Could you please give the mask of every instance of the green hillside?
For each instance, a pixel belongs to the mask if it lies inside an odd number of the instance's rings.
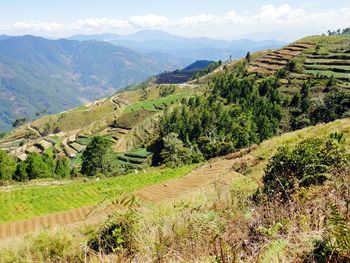
[[[283,204],[278,197],[271,199],[261,199],[262,203],[254,201],[258,189],[262,189],[264,174],[268,171],[267,166],[281,146],[292,148],[306,141],[310,142],[327,141],[330,134],[343,132],[343,140],[337,151],[349,151],[350,119],[343,119],[324,125],[315,126],[278,136],[266,141],[242,155],[230,155],[216,161],[223,164],[229,160],[233,160],[230,174],[220,174],[214,183],[202,188],[196,188],[178,198],[155,203],[133,203],[122,210],[117,210],[105,223],[79,228],[67,226],[59,230],[52,230],[28,236],[25,241],[21,240],[3,247],[0,259],[5,262],[18,261],[44,257],[49,260],[57,256],[61,259],[69,261],[73,258],[78,262],[102,260],[127,260],[131,257],[151,260],[176,261],[179,256],[186,261],[210,262],[215,259],[226,259],[239,257],[245,262],[258,259],[262,262],[271,262],[282,260],[293,262],[306,258],[312,261],[324,257],[322,253],[332,253],[334,258],[345,259],[349,250],[343,249],[339,244],[330,250],[318,246],[319,242],[328,243],[328,236],[336,239],[341,232],[346,238],[349,233],[349,227],[344,225],[343,214],[347,214],[344,196],[349,175],[347,170],[333,170],[325,182],[301,188],[294,192],[290,200]],[[139,184],[145,176],[132,175],[124,178],[106,179],[99,182],[79,182],[59,187],[54,186],[32,187],[19,187],[10,192],[1,193],[3,199],[10,195],[16,195],[16,202],[23,199],[25,205],[32,197],[31,193],[36,187],[40,194],[37,198],[45,198],[44,192],[50,190],[50,200],[55,197],[55,192],[59,191],[59,196],[69,191],[71,198],[80,198],[85,195],[95,198],[93,191],[98,185],[99,193],[109,195],[113,185],[121,181],[126,182],[134,176],[137,180],[131,180],[126,189],[133,189],[131,182]],[[97,255],[92,241],[99,237],[103,241],[111,236],[104,229],[112,230],[125,225],[129,227],[117,234],[126,239],[119,243],[109,243],[118,250],[111,252],[103,242],[98,243],[103,252]],[[18,213],[4,215],[5,220],[19,216],[31,216],[25,209]],[[45,248],[56,248],[49,256],[37,244],[45,244]],[[63,202],[64,198],[59,201],[59,207],[71,203]],[[44,206],[40,206],[40,213],[48,207],[46,201]],[[85,250],[81,249],[81,243],[90,245]],[[160,180],[156,173],[150,180]],[[91,199],[83,198],[85,204]],[[330,206],[334,202],[338,202],[337,206]],[[245,245],[245,240],[249,240],[249,246]],[[338,220],[339,226],[331,220]],[[80,188],[79,195],[74,193]],[[339,242],[344,239],[339,235]],[[56,203],[52,208],[58,209]],[[259,251],[258,255],[251,251]],[[129,245],[124,248],[121,244]]]
[[[114,151],[122,153],[135,149],[157,147],[163,144],[162,140],[172,133],[177,133],[185,151],[192,150],[196,160],[218,156],[261,141],[274,135],[349,116],[349,88],[345,73],[347,61],[343,59],[348,55],[350,38],[347,36],[307,37],[278,50],[266,51],[249,54],[246,58],[225,63],[209,71],[206,75],[184,84],[173,85],[167,84],[157,84],[154,78],[141,84],[132,86],[106,99],[100,100],[60,114],[46,116],[16,129],[1,140],[0,147],[18,157],[23,158],[33,152],[42,153],[51,148],[56,156],[66,156],[72,159],[74,163],[80,163],[79,159],[87,144],[80,143],[84,139],[97,135],[111,137]],[[166,161],[164,157],[160,158],[161,149],[151,150],[153,154],[153,163]],[[90,49],[99,42],[83,42],[86,46],[81,50]],[[89,56],[84,56],[84,65],[88,63]],[[115,48],[105,44],[107,50]],[[107,74],[105,70],[101,70],[101,74]],[[189,113],[196,118],[191,119]]]

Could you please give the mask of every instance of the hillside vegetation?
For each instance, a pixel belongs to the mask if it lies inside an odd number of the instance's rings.
[[[12,131],[1,140],[0,148],[23,160],[30,154],[52,152],[56,158],[69,158],[79,169],[81,154],[93,136],[101,136],[111,139],[113,150],[122,154],[142,148],[153,154],[152,165],[164,163],[175,165],[196,162],[222,155],[264,140],[274,135],[320,123],[331,121],[348,116],[350,105],[350,94],[346,77],[337,74],[334,63],[340,63],[342,68],[346,66],[346,60],[340,58],[349,52],[349,37],[345,35],[339,36],[318,36],[302,39],[279,50],[254,53],[236,61],[230,61],[210,70],[208,74],[188,83],[175,85],[167,84],[159,84],[153,79],[127,89],[112,96],[60,114],[46,116]],[[121,172],[136,168],[134,160],[120,156],[117,170]],[[321,67],[316,74],[310,72],[310,63],[314,60]],[[335,72],[330,76],[323,75],[324,70]]]
[[[4,258],[9,261],[53,259],[55,256],[71,261],[92,260],[170,262],[174,261],[213,262],[263,261],[345,262],[349,260],[349,197],[350,93],[346,71],[350,37],[346,35],[308,37],[279,49],[246,54],[244,58],[219,64],[190,82],[179,84],[157,84],[156,77],[132,86],[111,96],[60,114],[50,115],[24,125],[7,134],[0,142],[0,180],[10,189],[10,193],[4,193],[5,198],[16,192],[18,181],[23,183],[23,196],[15,196],[23,204],[32,193],[30,184],[66,179],[67,184],[56,188],[73,197],[78,193],[93,192],[85,198],[76,197],[77,202],[58,202],[55,198],[49,199],[60,204],[56,207],[36,206],[21,210],[20,202],[15,208],[19,218],[28,218],[99,202],[103,197],[110,201],[118,195],[116,185],[125,186],[125,193],[149,185],[135,193],[140,199],[131,196],[118,203],[124,209],[115,209],[106,222],[81,231],[74,232],[77,236],[69,236],[69,246],[48,256],[38,248],[26,258],[20,255],[45,238],[48,246],[53,242],[65,242],[59,234],[53,238],[44,234],[21,246],[14,253],[7,251]],[[193,177],[181,177],[179,182],[161,182],[165,178],[178,177],[192,168],[192,164],[207,163],[190,173]],[[8,207],[12,214],[6,215],[4,221],[9,222],[16,218],[14,210]],[[42,203],[50,186],[43,186],[40,198]],[[197,192],[195,188],[203,185],[207,178],[212,184]],[[159,166],[154,173],[142,174],[151,166]],[[166,203],[157,203],[167,198],[174,198]],[[80,244],[84,244],[85,250],[75,249]],[[166,168],[164,178],[158,171]],[[85,185],[80,181],[85,179],[91,182]],[[192,195],[183,195],[190,190]]]
[[[92,232],[86,229],[70,231],[69,235],[58,232],[35,235],[23,242],[2,251],[1,259],[5,262],[46,259],[52,261],[59,257],[67,261],[83,262],[86,256],[90,262],[99,259],[114,260],[164,261],[212,262],[214,260],[229,262],[257,260],[263,262],[272,262],[280,260],[291,262],[302,260],[309,262],[325,262],[329,259],[345,260],[349,256],[345,238],[349,233],[343,219],[347,217],[346,202],[346,192],[349,174],[349,163],[339,163],[349,161],[350,119],[343,119],[328,124],[311,127],[267,140],[245,155],[233,166],[229,181],[223,177],[214,184],[201,190],[194,191],[177,199],[161,203],[130,203],[126,210],[117,212],[105,223],[99,226],[95,226],[96,230]],[[327,178],[321,181],[309,181],[309,185],[294,184],[295,188],[287,200],[280,199],[278,191],[265,197],[262,190],[267,186],[265,179],[270,173],[280,153],[287,149],[294,151],[299,148],[303,150],[294,155],[293,165],[300,165],[309,152],[316,158],[311,163],[315,165],[326,160],[327,166],[318,167],[315,174],[324,175],[324,168],[328,169]],[[328,144],[334,151],[331,155],[337,163],[320,154],[325,151],[323,146]],[[48,254],[40,248],[39,243],[44,244],[46,248],[57,248]],[[80,250],[81,244],[88,244],[91,250],[85,251]],[[288,157],[283,155],[287,169],[289,163]],[[111,238],[109,231],[118,236]],[[225,159],[229,160],[233,156],[229,155]]]

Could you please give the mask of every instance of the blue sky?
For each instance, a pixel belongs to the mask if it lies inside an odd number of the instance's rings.
[[[0,33],[11,34],[31,34],[58,37],[62,37],[79,33],[87,34],[108,32],[126,34],[145,29],[159,29],[185,36],[194,37],[203,36],[230,39],[241,37],[260,38],[275,38],[285,40],[290,40],[304,35],[324,32],[330,28],[350,26],[350,1],[340,0],[329,1],[323,0],[295,1],[271,0],[254,1],[248,0],[243,1],[233,0],[176,0],[172,1],[160,0],[97,0],[12,0],[1,2]]]

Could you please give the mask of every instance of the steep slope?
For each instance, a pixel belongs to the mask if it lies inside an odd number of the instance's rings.
[[[143,147],[153,138],[158,135],[155,133],[158,123],[158,119],[163,113],[163,109],[181,105],[182,98],[188,98],[197,94],[208,94],[208,84],[217,77],[232,72],[236,73],[241,72],[256,79],[259,85],[265,81],[269,81],[279,73],[276,89],[280,92],[285,103],[283,118],[280,124],[280,132],[289,131],[292,115],[296,113],[300,115],[298,105],[290,107],[290,101],[295,94],[299,95],[306,80],[310,83],[310,103],[320,104],[329,91],[348,90],[349,86],[342,76],[334,75],[334,83],[329,85],[330,77],[310,73],[307,66],[311,59],[322,59],[318,56],[335,56],[333,52],[346,57],[348,50],[349,37],[309,37],[296,42],[278,50],[270,50],[253,53],[248,61],[244,59],[229,61],[219,66],[212,72],[200,78],[187,83],[175,85],[157,84],[156,77],[139,85],[133,86],[106,99],[97,101],[67,112],[42,118],[14,130],[1,140],[1,148],[23,158],[32,151],[42,151],[53,146],[40,147],[43,140],[53,143],[56,152],[74,158],[83,150],[89,138],[95,135],[110,136],[114,142],[114,150],[118,152],[126,152],[136,148]],[[292,129],[299,129],[311,124],[312,119],[307,122],[293,123]],[[322,45],[321,54],[315,54],[317,45]],[[324,65],[330,62],[323,60],[318,61]],[[345,101],[343,107],[348,107]],[[300,117],[305,118],[305,114]],[[294,64],[293,68],[289,65]]]
[[[8,129],[15,118],[22,117],[33,118],[36,112],[48,111],[50,113],[61,111],[95,99],[109,95],[122,87],[144,80],[150,76],[162,71],[173,69],[171,64],[160,62],[155,59],[123,47],[118,47],[104,42],[90,41],[84,42],[64,40],[49,40],[42,38],[29,36],[21,37],[3,37],[0,41],[0,130]]]
[[[202,203],[205,194],[210,205],[216,199],[216,205],[226,202],[227,192],[233,191],[231,195],[240,194],[240,196],[230,196],[237,202],[236,198],[246,198],[257,188],[258,182],[261,178],[267,163],[281,145],[292,145],[309,138],[318,138],[326,136],[333,132],[343,132],[346,147],[349,151],[350,131],[350,118],[330,123],[311,127],[272,138],[259,145],[230,154],[221,158],[214,159],[200,167],[194,169],[189,173],[178,178],[162,181],[134,191],[135,195],[139,198],[140,211],[146,219],[143,223],[147,224],[148,216],[155,216],[159,220],[167,220],[167,216],[176,216],[181,210],[181,203],[194,210],[188,215],[189,219],[195,211],[213,208]],[[53,228],[70,225],[81,222],[88,224],[100,222],[106,218],[111,213],[125,209],[117,202],[126,198],[123,194],[119,196],[110,196],[111,200],[106,200],[102,203],[69,210],[64,212],[44,214],[39,217],[28,216],[23,212],[25,220],[12,222],[8,219],[7,224],[0,225],[0,240],[20,236],[32,232],[39,231],[48,227]],[[93,195],[90,184],[85,185],[78,181],[61,187],[72,188],[78,186],[75,191],[71,191],[71,199],[66,202],[81,198],[82,192],[86,195]],[[29,193],[31,189],[38,186],[23,186],[23,194]],[[102,181],[110,179],[102,179],[99,183],[101,192],[111,184],[104,185]],[[239,209],[247,208],[240,202],[241,207],[236,207],[231,213],[238,213]],[[42,186],[42,190],[51,188],[53,192],[60,191],[49,186]],[[169,213],[162,213],[163,209],[169,206]],[[11,189],[2,195],[11,195],[11,191],[17,191]],[[223,207],[212,206],[218,211]],[[246,221],[250,219],[251,215],[241,215],[247,217]],[[160,211],[156,216],[152,211]],[[161,227],[156,224],[151,227]],[[146,209],[150,207],[154,209]]]

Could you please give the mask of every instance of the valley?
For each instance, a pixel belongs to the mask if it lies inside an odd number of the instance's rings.
[[[289,262],[326,255],[346,260],[349,256],[346,244],[338,243],[331,247],[332,240],[341,240],[334,229],[340,230],[332,220],[337,216],[345,238],[349,234],[347,200],[350,134],[349,105],[350,100],[348,61],[350,37],[346,35],[332,36],[313,36],[304,38],[278,49],[270,49],[249,53],[244,57],[219,63],[199,62],[206,65],[192,77],[178,83],[174,79],[183,77],[185,69],[156,75],[106,97],[60,113],[47,115],[24,124],[6,134],[0,141],[0,159],[7,167],[1,171],[0,201],[3,212],[0,217],[0,236],[9,259],[21,259],[8,244],[17,237],[28,235],[31,245],[44,236],[45,240],[66,243],[59,233],[67,231],[70,247],[66,249],[79,260],[87,256],[89,261],[108,261],[126,260],[167,262],[171,261],[210,262],[214,259],[221,262],[251,262],[273,262],[282,258]],[[18,243],[17,249],[27,249],[26,244]],[[85,244],[86,250],[72,248]],[[317,247],[318,242],[325,242],[326,247]]]

